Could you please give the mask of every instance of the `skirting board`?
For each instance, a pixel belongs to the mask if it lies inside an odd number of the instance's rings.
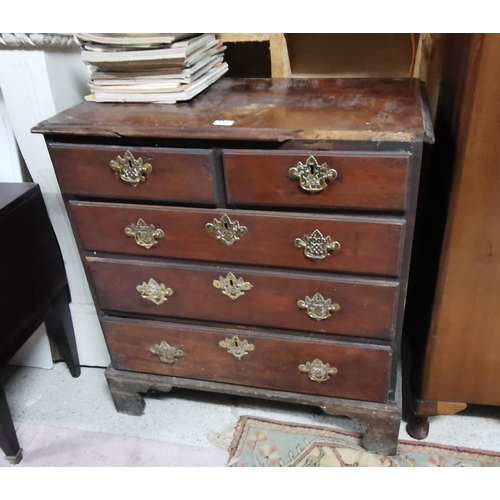
[[[84,366],[107,367],[110,363],[110,357],[105,342],[104,336],[99,321],[94,304],[84,304],[70,303],[70,308],[75,334],[80,364]]]

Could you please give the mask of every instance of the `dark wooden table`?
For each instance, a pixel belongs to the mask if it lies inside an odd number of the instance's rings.
[[[48,216],[39,186],[32,183],[0,183],[0,288],[1,292],[0,311],[0,368],[4,365],[44,321],[49,336],[67,365],[73,377],[80,376],[80,368],[73,328],[69,308],[70,296],[63,262],[56,238]],[[0,446],[11,463],[18,463],[22,458],[22,451],[19,445],[5,395],[0,383]]]

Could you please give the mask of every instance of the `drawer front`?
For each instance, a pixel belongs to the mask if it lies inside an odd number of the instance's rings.
[[[392,338],[398,283],[386,281],[343,279],[298,273],[290,274],[224,266],[210,266],[151,263],[147,261],[131,261],[104,259],[88,257],[87,261],[94,280],[99,306],[103,310],[129,312],[169,317],[204,320],[242,325],[254,325],[305,331],[388,339]]]
[[[225,150],[223,156],[228,200],[231,205],[275,205],[280,206],[329,207],[387,210],[404,210],[406,206],[406,197],[408,166],[408,156],[395,157],[342,155],[324,152],[292,151],[264,151],[260,152]]]
[[[399,253],[405,221],[369,221],[362,218],[291,214],[284,215],[275,213],[182,208],[172,208],[77,202],[71,202],[71,209],[83,247],[88,250],[208,261],[229,262],[257,265],[397,276],[399,269]]]
[[[290,336],[279,336],[239,330],[218,330],[205,327],[143,321],[131,321],[108,319],[103,322],[104,330],[114,367],[119,369],[221,382],[279,390],[336,397],[380,402],[384,401],[392,351],[389,347],[361,346],[346,343],[305,340]]]
[[[132,198],[212,204],[218,202],[216,177],[211,150],[191,150],[156,148],[131,148],[111,146],[65,145],[51,143],[49,150],[61,189],[64,193],[86,196],[120,198]]]

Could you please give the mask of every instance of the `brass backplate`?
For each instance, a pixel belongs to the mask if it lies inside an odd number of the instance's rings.
[[[158,356],[161,362],[169,364],[172,364],[185,354],[183,351],[174,346],[170,346],[166,341],[161,341],[161,343],[154,346],[150,348],[150,352]]]
[[[251,283],[245,282],[243,278],[236,278],[233,273],[229,272],[225,277],[220,276],[218,280],[213,280],[213,286],[216,288],[221,289],[223,294],[229,297],[234,300],[244,295],[244,291],[249,290],[254,287]]]
[[[140,293],[142,298],[146,299],[151,301],[157,305],[159,305],[166,301],[168,296],[169,297],[173,295],[173,290],[162,283],[160,284],[155,281],[152,277],[148,283],[144,282],[136,287],[137,291]]]
[[[316,382],[323,382],[329,380],[331,375],[335,375],[338,371],[337,367],[332,367],[327,363],[323,363],[320,359],[315,359],[314,361],[299,365],[298,369],[303,373],[307,373],[310,379]]]
[[[231,354],[239,360],[250,352],[255,350],[255,346],[247,341],[248,340],[240,339],[236,334],[231,338],[227,338],[224,340],[219,342],[219,346],[227,350],[229,354]]]
[[[128,149],[125,153],[123,158],[118,155],[115,160],[110,161],[110,166],[112,170],[118,174],[121,180],[135,187],[146,180],[146,175],[151,173],[153,169],[151,164],[147,163],[140,157],[136,160],[130,151]]]
[[[301,189],[309,193],[315,194],[324,190],[327,186],[327,181],[334,180],[337,176],[337,172],[333,169],[329,169],[326,163],[320,165],[314,156],[310,156],[305,163],[299,161],[296,166],[289,169],[289,177],[294,180],[298,178]]]
[[[241,226],[238,220],[232,221],[227,214],[223,214],[220,220],[214,218],[212,223],[207,223],[205,227],[209,231],[216,234],[216,239],[219,240],[228,246],[232,246],[236,242],[240,240],[240,237],[246,234],[248,230],[245,226]]]
[[[298,307],[306,310],[309,317],[318,321],[324,320],[330,317],[332,312],[337,312],[340,308],[339,304],[333,303],[331,299],[325,299],[320,293],[316,293],[312,298],[306,296],[304,300],[299,300],[297,303]]]
[[[338,250],[341,244],[337,241],[332,241],[331,237],[329,236],[324,237],[322,233],[317,229],[315,229],[310,236],[304,234],[303,238],[295,238],[295,246],[300,249],[303,249],[306,257],[315,261],[319,261],[329,256],[331,252]]]
[[[158,243],[157,239],[163,238],[164,234],[163,229],[156,229],[153,224],[149,225],[141,218],[139,218],[136,224],[132,224],[128,227],[125,228],[125,234],[130,237],[134,237],[136,243],[139,246],[149,249]]]

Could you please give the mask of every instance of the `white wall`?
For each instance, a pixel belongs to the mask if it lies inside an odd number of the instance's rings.
[[[91,366],[108,366],[110,361],[87,282],[44,139],[41,135],[31,133],[30,129],[38,123],[82,101],[87,91],[88,68],[81,62],[80,52],[0,49],[0,88],[3,95],[2,123],[8,123],[0,128],[0,145],[7,144],[4,156],[8,155],[7,168],[2,168],[2,176],[7,176],[11,170],[14,177],[19,170],[19,164],[15,165],[15,141],[34,181],[39,184],[63,255],[72,299],[70,306],[81,364]],[[46,358],[48,343],[42,332],[41,339],[32,346],[26,346],[28,353],[22,353],[16,358],[18,362],[32,366],[49,367]]]

